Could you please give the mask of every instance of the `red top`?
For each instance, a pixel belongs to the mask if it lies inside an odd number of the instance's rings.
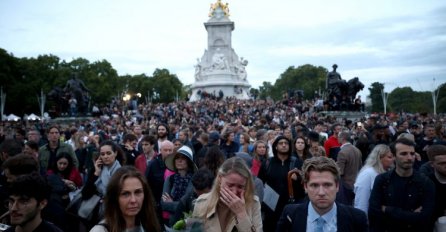
[[[82,178],[80,174],[80,173],[77,168],[73,167],[71,170],[70,174],[69,174],[68,178],[66,178],[62,176],[62,178],[67,179],[74,182],[77,187],[82,187]],[[54,171],[50,169],[50,170],[47,171],[47,175],[55,174],[54,173]]]
[[[258,176],[259,171],[261,166],[261,161],[256,159],[253,159],[252,162],[251,172],[254,176]]]

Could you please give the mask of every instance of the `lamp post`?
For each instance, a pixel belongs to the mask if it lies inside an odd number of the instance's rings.
[[[41,91],[40,96],[37,96],[38,101],[39,105],[40,113],[42,121],[44,118],[44,108],[46,100],[46,96],[43,93],[43,89],[41,89]]]
[[[6,97],[6,93],[3,92],[3,85],[0,89],[0,104],[1,102],[0,109],[1,119],[3,122],[4,118],[4,110]]]
[[[383,88],[381,90],[381,96],[383,101],[384,109],[384,114],[386,114],[387,110],[388,92],[387,94],[384,90],[384,85],[383,83]]]
[[[438,86],[435,90],[435,78],[433,78],[434,88],[432,92],[431,91],[433,103],[434,114],[435,116],[437,115],[436,108],[437,103],[440,90],[440,89]]]

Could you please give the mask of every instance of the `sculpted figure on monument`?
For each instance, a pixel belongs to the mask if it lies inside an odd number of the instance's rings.
[[[338,96],[338,97],[342,94],[342,90],[347,88],[347,82],[341,78],[341,76],[336,70],[338,66],[335,64],[331,67],[333,67],[333,71],[329,72],[327,76],[326,83],[326,87],[329,94],[329,96],[334,95]]]
[[[77,104],[80,110],[78,111],[82,112],[86,111],[85,107],[87,106],[88,98],[86,94],[90,92],[90,91],[85,85],[82,80],[78,79],[78,75],[77,73],[73,73],[71,77],[67,82],[64,88],[65,93],[68,93],[69,95],[77,100]]]
[[[224,4],[220,1],[222,0],[218,0],[216,3],[212,4],[212,3],[210,4],[209,17],[210,17],[214,16],[215,12],[218,8],[220,8],[224,14],[224,15],[229,16],[229,8],[228,3]]]
[[[216,53],[213,55],[212,60],[212,66],[213,70],[224,70],[228,68],[228,63],[224,54],[219,52],[219,48],[218,48]]]
[[[335,63],[333,66],[333,71],[329,72],[327,75],[326,83],[326,87],[328,95],[328,99],[331,110],[347,110],[353,108],[353,99],[355,99],[357,93],[363,89],[364,85],[360,82],[358,77],[353,78],[348,81],[342,79],[340,73],[336,72],[337,66]],[[340,109],[336,108],[336,105],[340,105]]]
[[[199,59],[198,57],[197,59],[197,64],[193,67],[195,67],[195,79],[196,81],[200,81],[202,80],[201,75],[201,69],[202,69],[200,60]]]
[[[237,69],[237,73],[239,77],[239,79],[240,79],[244,81],[247,79],[247,75],[245,67],[247,66],[248,62],[248,60],[245,60],[242,56],[240,59],[240,65],[238,65]]]

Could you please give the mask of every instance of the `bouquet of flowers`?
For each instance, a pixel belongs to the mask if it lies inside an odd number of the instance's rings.
[[[203,228],[203,223],[201,219],[196,218],[192,218],[191,213],[184,213],[184,219],[182,219],[178,221],[170,228],[166,226],[165,225],[166,232],[200,232],[204,231]]]

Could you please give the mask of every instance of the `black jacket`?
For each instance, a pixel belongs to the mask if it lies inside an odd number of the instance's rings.
[[[276,232],[289,232],[306,231],[307,226],[308,206],[309,202],[301,204],[293,204],[287,205],[284,209],[280,218],[277,224]],[[356,209],[352,207],[337,203],[337,231],[346,232],[359,232],[368,231],[367,216],[362,210]]]
[[[376,177],[369,201],[369,208],[368,213],[370,225],[370,231],[398,231],[415,232],[432,231],[431,218],[434,210],[435,198],[435,188],[433,182],[424,175],[414,171],[412,176],[405,178],[399,177],[394,169],[381,174]],[[384,213],[382,210],[382,206],[386,206]],[[414,211],[421,207],[421,212]]]

